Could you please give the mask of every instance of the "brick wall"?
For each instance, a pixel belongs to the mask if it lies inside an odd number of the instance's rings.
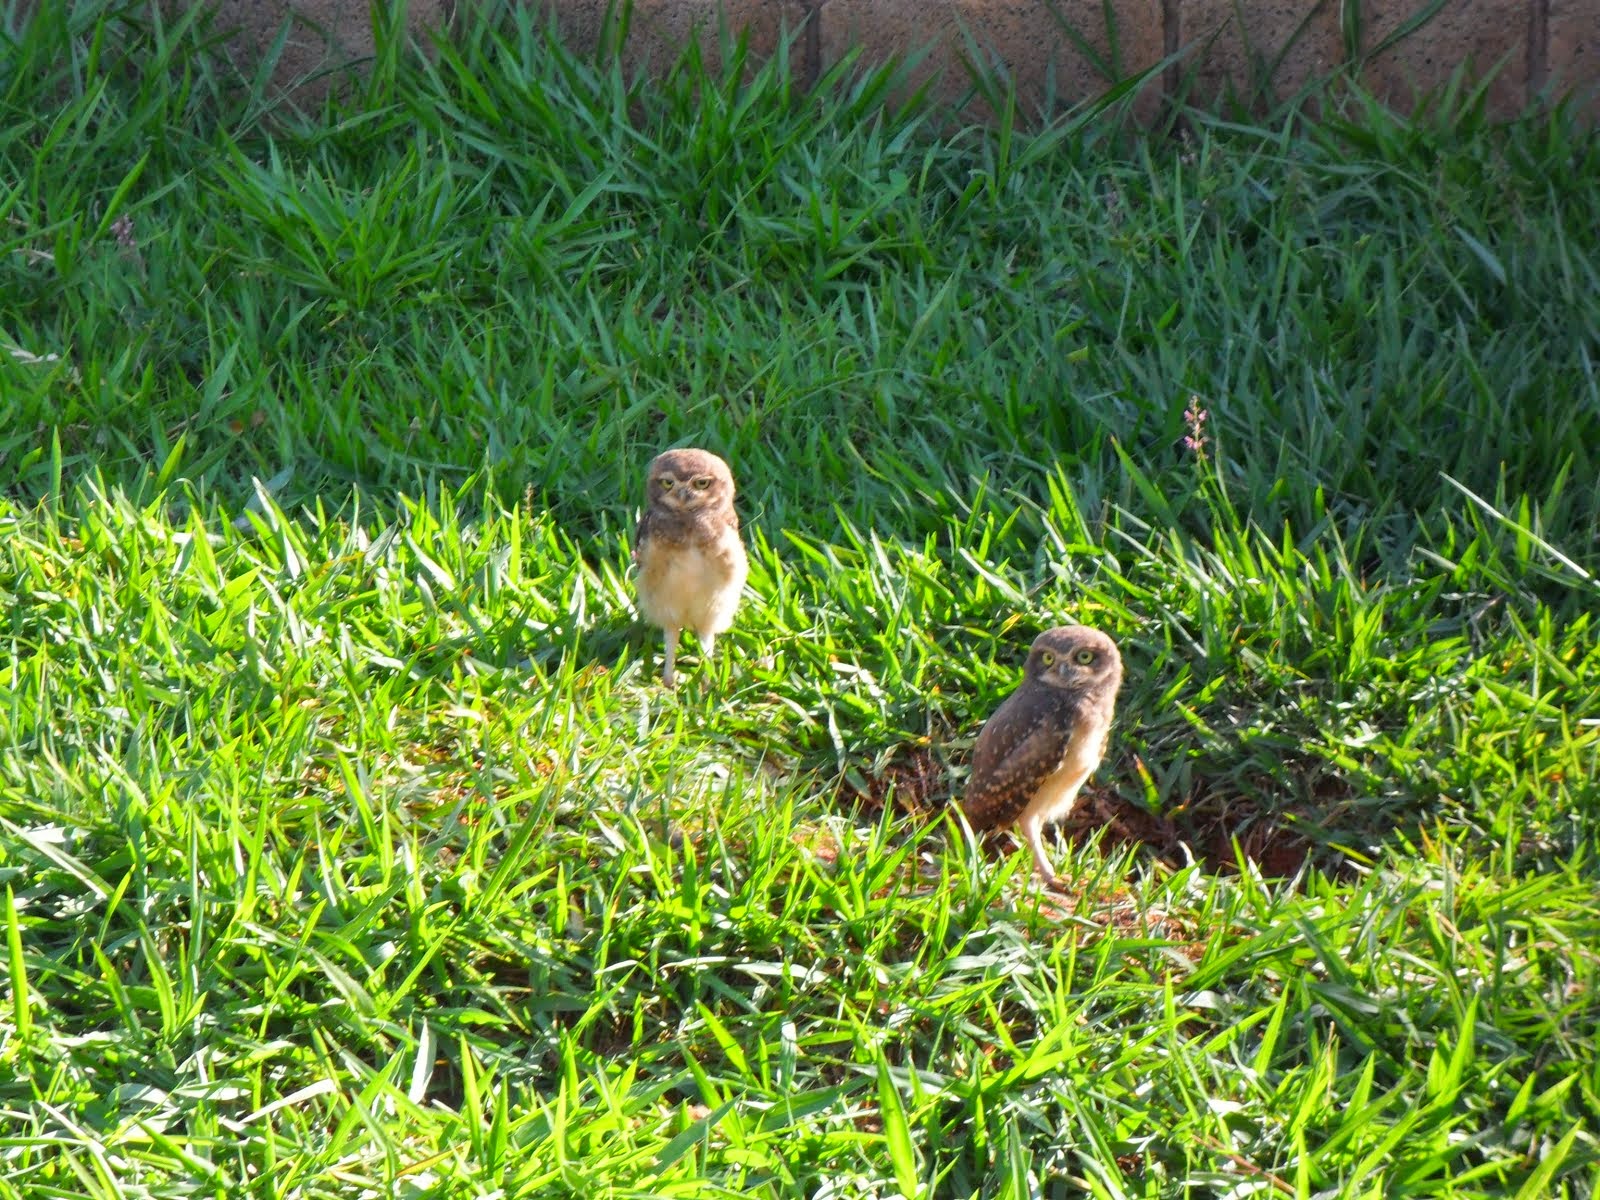
[[[747,30],[757,55],[769,54],[787,32],[795,37],[789,56],[801,81],[814,79],[858,43],[869,62],[926,50],[913,75],[933,79],[940,95],[954,99],[969,90],[965,61],[977,57],[1014,75],[1025,102],[1037,102],[1050,91],[1069,102],[1103,91],[1108,70],[1142,71],[1177,53],[1182,58],[1156,77],[1139,102],[1139,112],[1153,115],[1164,95],[1180,92],[1205,103],[1227,90],[1250,98],[1285,98],[1327,71],[1351,63],[1369,88],[1394,106],[1408,107],[1419,93],[1442,86],[1460,65],[1487,77],[1489,106],[1499,115],[1512,115],[1530,101],[1575,89],[1589,113],[1600,117],[1600,0],[719,0],[634,0],[627,57],[640,66],[671,61],[688,37],[697,36],[714,53],[719,12],[733,29]],[[235,46],[244,62],[269,43],[291,11],[298,17],[278,72],[280,80],[302,79],[371,52],[369,0],[222,0],[223,22],[242,28]],[[529,0],[551,9],[571,45],[588,49],[598,42],[609,0]],[[414,31],[448,22],[451,10],[474,0],[410,0],[407,20]]]

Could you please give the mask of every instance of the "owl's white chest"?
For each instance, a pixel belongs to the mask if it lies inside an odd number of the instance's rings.
[[[1042,781],[1022,814],[1022,820],[1041,825],[1059,822],[1069,815],[1077,800],[1080,789],[1102,760],[1106,743],[1106,732],[1103,728],[1090,733],[1080,732],[1072,738],[1059,766]]]
[[[747,562],[736,532],[729,529],[713,542],[674,544],[648,541],[641,547],[637,585],[641,611],[652,623],[669,628],[690,628],[698,634],[719,633],[730,628],[747,572]]]

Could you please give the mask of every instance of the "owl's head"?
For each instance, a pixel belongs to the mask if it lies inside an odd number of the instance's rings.
[[[1115,691],[1121,684],[1122,666],[1119,650],[1110,637],[1095,629],[1084,626],[1061,626],[1043,632],[1033,642],[1024,670],[1025,678],[1041,682],[1048,686],[1079,692]]]
[[[648,504],[652,507],[684,512],[725,507],[731,503],[735,493],[733,478],[726,462],[715,454],[694,447],[666,451],[652,460],[648,470]]]

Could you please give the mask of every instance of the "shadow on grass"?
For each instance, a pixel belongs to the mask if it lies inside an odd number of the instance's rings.
[[[1246,864],[1268,879],[1288,879],[1309,867],[1340,879],[1351,875],[1355,861],[1338,843],[1343,831],[1328,824],[1328,817],[1353,790],[1334,776],[1319,779],[1308,801],[1292,800],[1276,806],[1258,796],[1244,795],[1229,780],[1201,781],[1165,813],[1153,812],[1110,786],[1089,784],[1060,830],[1076,848],[1094,843],[1107,854],[1127,847],[1176,869],[1194,859],[1215,874],[1237,873]],[[875,814],[890,806],[898,816],[918,824],[934,821],[947,806],[959,800],[944,766],[930,748],[915,745],[895,754],[876,771],[846,773],[835,794],[840,805]],[[1144,773],[1136,755],[1127,755],[1104,774],[1130,779]],[[1012,834],[1004,832],[986,838],[988,845],[1005,847],[1008,854],[1019,844]]]

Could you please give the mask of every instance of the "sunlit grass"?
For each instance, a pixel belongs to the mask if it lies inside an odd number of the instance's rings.
[[[567,53],[528,10],[472,15],[429,63],[383,55],[363,96],[297,120],[209,66],[201,23],[152,26],[85,4],[11,15],[0,51],[0,865],[7,925],[0,999],[0,1196],[1592,1196],[1597,1165],[1600,500],[1600,148],[1559,113],[1492,129],[1472,102],[1413,121],[1331,95],[1324,124],[1185,116],[1183,136],[1136,135],[1099,110],[991,133],[890,105],[891,75],[839,73],[802,95],[779,63],[708,76],[691,55],[660,84]],[[1084,813],[1053,848],[1070,894],[1039,894],[1026,855],[976,843],[945,815],[981,721],[1010,689],[1031,636],[1068,619],[1112,632],[1130,669],[1111,748]],[[752,561],[749,595],[714,665],[690,653],[677,694],[658,688],[660,642],[631,609],[627,545],[648,455],[689,441],[733,462]]]

